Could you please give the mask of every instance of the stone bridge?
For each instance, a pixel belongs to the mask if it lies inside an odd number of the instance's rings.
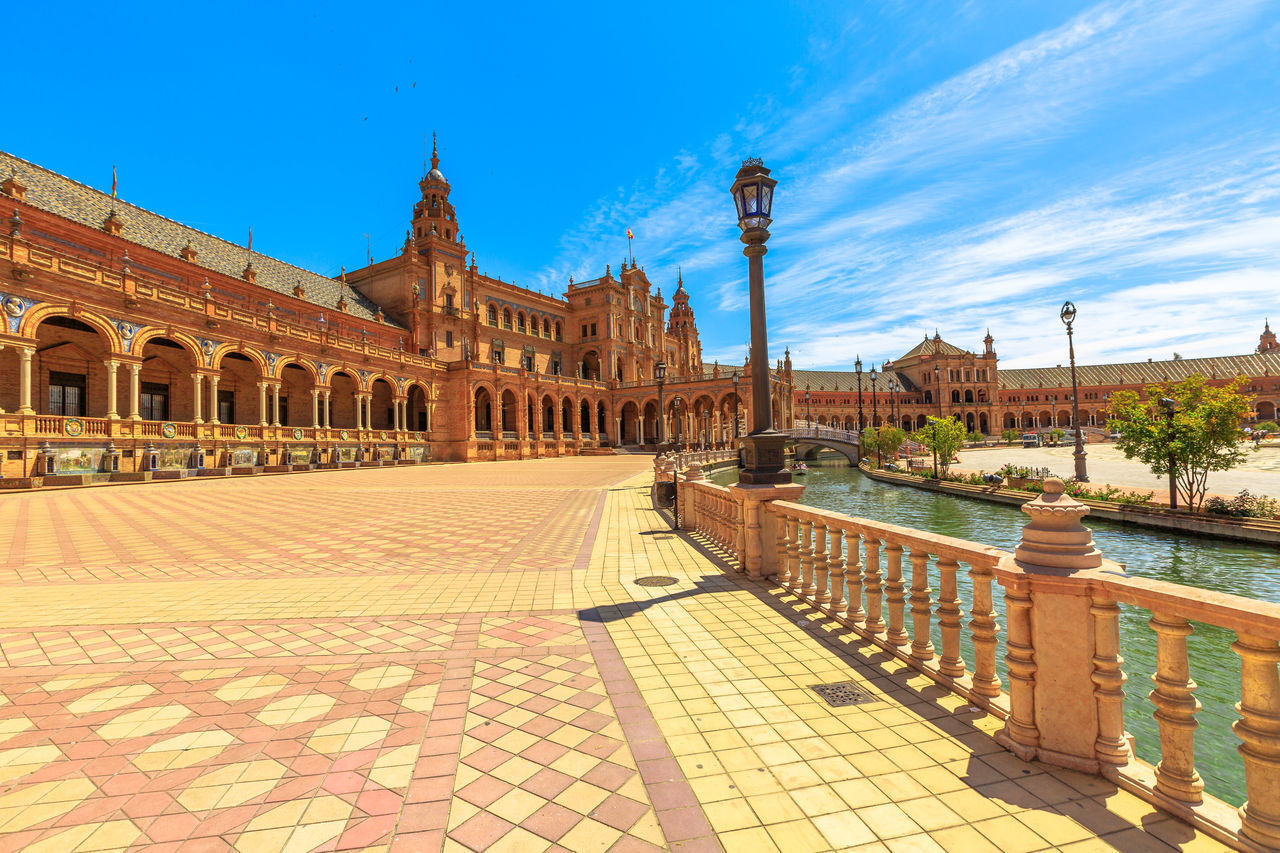
[[[795,439],[795,454],[798,459],[814,459],[821,448],[832,449],[846,456],[852,466],[857,466],[861,455],[859,434],[855,431],[816,426],[800,425],[785,431]]]

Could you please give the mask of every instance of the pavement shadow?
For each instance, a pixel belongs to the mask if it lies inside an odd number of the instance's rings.
[[[651,598],[598,606],[578,611],[579,619],[586,622],[607,623],[627,619],[656,605],[695,596],[716,592],[721,592],[733,587],[720,576],[709,575],[694,581],[694,587],[681,589],[664,595]]]

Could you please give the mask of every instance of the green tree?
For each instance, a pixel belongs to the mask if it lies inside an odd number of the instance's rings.
[[[1225,387],[1213,387],[1202,375],[1194,375],[1181,382],[1153,385],[1145,388],[1146,400],[1131,391],[1115,392],[1111,399],[1112,416],[1108,421],[1109,430],[1121,434],[1115,445],[1129,458],[1141,460],[1154,474],[1168,476],[1171,452],[1174,461],[1177,492],[1184,504],[1196,511],[1203,502],[1209,471],[1229,470],[1244,460],[1249,452],[1241,441],[1240,423],[1250,412],[1250,397],[1240,391],[1248,379],[1240,376]],[[1159,403],[1163,398],[1175,401],[1173,420]]]
[[[929,416],[927,425],[913,433],[913,439],[937,454],[939,475],[945,477],[954,454],[962,447],[967,435],[967,430],[963,424],[951,418],[940,418]]]
[[[979,431],[973,431],[968,437],[968,441],[978,443],[985,443],[986,439],[985,435]]]
[[[874,427],[866,427],[862,432],[860,438],[860,448],[862,457],[872,460],[876,458],[877,450],[880,450],[880,437]]]
[[[907,436],[903,429],[890,425],[885,425],[877,430],[878,447],[884,457],[895,458],[899,449],[906,440]]]
[[[1011,446],[1016,440],[1018,440],[1021,434],[1017,429],[1007,428],[1001,433],[1001,437],[1005,440],[1007,445]]]

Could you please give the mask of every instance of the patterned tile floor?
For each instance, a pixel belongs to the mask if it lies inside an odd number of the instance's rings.
[[[1095,778],[1017,761],[993,743],[995,723],[897,663],[814,621],[794,598],[726,576],[693,538],[672,535],[647,501],[648,459],[598,457],[175,483],[0,496],[0,529],[11,531],[0,589],[0,850],[64,851],[815,850],[1208,850],[1222,847]],[[858,680],[877,701],[849,708],[829,708],[806,689],[815,682]],[[647,573],[671,575],[674,586],[647,589],[632,582]]]

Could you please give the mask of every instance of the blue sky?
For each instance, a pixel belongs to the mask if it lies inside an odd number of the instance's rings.
[[[742,157],[762,156],[780,181],[766,269],[773,355],[789,344],[797,366],[835,368],[898,356],[935,327],[954,344],[977,350],[989,325],[1004,366],[1035,366],[1066,360],[1058,307],[1066,297],[1078,305],[1076,351],[1083,362],[1239,353],[1252,349],[1264,316],[1280,317],[1280,0],[1058,3],[1006,3],[458,4],[220,4],[217,13],[168,4],[71,4],[54,26],[37,3],[5,12],[12,88],[0,122],[0,148],[106,190],[116,164],[122,198],[228,239],[243,241],[252,224],[256,249],[328,275],[363,264],[369,240],[375,260],[399,250],[421,174],[424,136],[437,130],[463,233],[482,270],[546,292],[562,293],[570,276],[593,277],[625,257],[625,228],[634,229],[636,259],[668,295],[682,265],[709,360],[741,361],[747,336],[745,271],[727,188]]]

